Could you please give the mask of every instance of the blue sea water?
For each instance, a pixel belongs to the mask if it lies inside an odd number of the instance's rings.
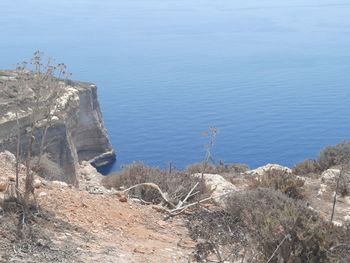
[[[0,68],[13,68],[15,63],[28,59],[35,50],[39,49],[59,62],[64,61],[73,73],[73,78],[96,83],[99,87],[99,98],[110,137],[119,159],[112,169],[118,169],[123,165],[139,159],[150,165],[165,167],[171,162],[180,168],[203,159],[205,138],[202,134],[211,124],[220,130],[212,153],[215,160],[246,163],[254,167],[270,162],[291,166],[307,157],[315,158],[322,147],[350,138],[350,2],[342,0],[214,0],[65,0],[55,1],[33,0],[1,0],[0,5]]]

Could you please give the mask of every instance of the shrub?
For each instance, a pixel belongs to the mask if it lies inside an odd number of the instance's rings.
[[[270,262],[349,262],[350,255],[331,249],[340,244],[350,247],[350,239],[344,228],[337,227],[329,223],[322,221],[318,214],[308,208],[300,201],[296,201],[272,189],[258,189],[235,193],[228,198],[225,211],[213,211],[207,210],[191,215],[188,226],[192,237],[196,240],[202,240],[201,245],[196,247],[196,259],[205,262],[205,260],[219,253],[219,261],[224,258],[230,262],[237,260],[243,261],[244,256],[247,262],[266,262],[281,243],[281,245],[276,254]],[[245,255],[240,257],[238,251],[245,251]]]
[[[206,173],[216,174],[217,172],[216,166],[212,164],[207,164],[204,172],[203,169],[203,163],[194,163],[196,164],[192,164],[188,166],[187,165],[186,172],[190,174],[201,173],[203,172]]]
[[[339,179],[338,192],[338,193],[343,197],[350,195],[350,173],[347,169],[346,171],[342,171],[342,174]]]
[[[201,262],[206,260],[214,255],[221,263],[225,258],[226,262],[234,262],[234,261],[239,253],[248,243],[244,230],[240,226],[240,222],[238,218],[226,211],[219,211],[201,210],[189,216],[188,227],[190,231],[191,238],[198,241],[195,249],[194,256],[196,262]]]
[[[340,165],[349,163],[350,159],[350,141],[345,141],[333,146],[329,146],[322,150],[317,160],[320,167],[322,171],[323,171],[330,168],[331,167],[336,165]]]
[[[44,154],[41,158],[39,165],[38,174],[38,175],[46,179],[51,181],[56,180],[63,181],[66,179],[64,174],[61,169],[59,164],[51,160],[49,155],[48,154]]]
[[[291,199],[277,192],[266,189],[258,189],[242,194],[237,194],[231,197],[228,201],[228,211],[240,218],[244,225],[259,244],[266,257],[270,257],[283,238],[289,235],[279,251],[279,256],[284,259],[283,262],[328,262],[328,250],[336,243],[338,235],[334,235],[334,229],[337,229],[332,224],[323,222],[317,214],[305,206],[302,202]]]
[[[218,165],[209,164],[208,163],[204,172],[206,173],[217,174],[232,173],[236,174],[243,173],[249,170],[249,166],[245,164],[239,164],[241,163],[233,164],[224,164],[221,160]],[[200,173],[203,171],[203,164],[201,163],[197,163],[195,164],[189,165],[186,169],[187,172],[191,174]]]
[[[295,165],[292,170],[293,174],[300,175],[307,175],[313,173],[319,173],[321,170],[319,165],[317,161],[312,159],[307,159],[305,160],[304,160]]]
[[[103,178],[102,183],[106,188],[124,189],[142,183],[153,183],[158,185],[162,191],[166,193],[171,202],[176,204],[186,196],[199,179],[182,172],[176,171],[172,172],[171,174],[160,169],[147,166],[140,162],[137,162],[126,166],[120,172],[114,173]],[[148,202],[159,203],[162,201],[158,191],[154,189],[142,188],[135,188],[130,191],[129,194],[137,197]]]
[[[248,171],[249,170],[250,170],[249,166],[247,164],[235,163],[237,164],[232,164],[228,166],[230,172],[239,173],[243,173]]]
[[[273,169],[268,171],[263,175],[256,177],[252,177],[250,180],[250,189],[261,188],[270,188],[274,190],[279,191],[291,198],[298,199],[304,199],[304,189],[303,191],[304,180],[292,174],[290,174],[284,171],[278,170]]]

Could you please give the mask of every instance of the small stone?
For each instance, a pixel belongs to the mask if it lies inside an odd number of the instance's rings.
[[[337,221],[333,221],[333,223],[332,221],[333,225],[340,227],[342,226],[342,223]]]
[[[34,178],[34,183],[33,184],[34,188],[40,188],[41,184],[42,186],[41,180],[36,178],[35,180]]]
[[[5,191],[7,187],[7,183],[3,182],[0,182],[0,192]]]
[[[58,239],[62,241],[65,240],[67,240],[67,236],[65,235],[61,235],[63,236],[59,236]]]
[[[128,200],[126,196],[121,196],[119,199],[120,202],[127,202]]]
[[[67,183],[59,181],[52,181],[52,185],[64,187],[67,187],[69,185]]]
[[[42,197],[47,196],[47,193],[45,192],[40,192],[39,195],[39,197]]]

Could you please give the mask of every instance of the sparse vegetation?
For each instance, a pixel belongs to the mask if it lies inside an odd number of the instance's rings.
[[[208,164],[206,167],[206,173],[217,174],[223,174],[227,173],[238,174],[243,173],[249,170],[249,166],[245,164],[238,164],[240,163],[234,164],[226,164],[221,161],[216,165],[212,164]],[[202,163],[198,163],[190,165],[186,168],[187,172],[191,174],[199,173],[203,172],[202,171],[203,166]]]
[[[316,160],[311,159],[307,159],[305,160],[300,162],[294,166],[292,170],[293,174],[300,175],[305,175],[316,174],[320,173],[321,169],[320,166]]]
[[[200,179],[193,177],[186,173],[174,170],[170,173],[162,170],[158,168],[154,168],[147,166],[140,162],[137,162],[126,166],[120,172],[114,173],[104,178],[102,182],[104,186],[108,188],[123,189],[139,184],[146,183],[153,183],[159,186],[162,191],[167,194],[169,200],[176,204],[181,200],[183,200],[192,188]],[[159,194],[159,192],[154,189],[144,188],[135,188],[130,191],[129,195],[139,198],[147,202],[160,203],[162,199]]]
[[[206,262],[214,257],[219,262],[238,260],[249,262],[270,262],[315,262],[348,262],[350,255],[333,249],[338,244],[345,244],[349,247],[350,241],[345,229],[336,227],[329,223],[322,221],[318,215],[301,202],[290,198],[276,191],[269,189],[256,189],[245,192],[233,194],[227,201],[227,209],[221,212],[205,211],[192,215],[189,226],[193,239],[202,240],[196,251],[196,258],[201,262]]]
[[[303,190],[304,180],[300,178],[295,175],[284,172],[286,171],[276,170],[268,170],[264,175],[257,177],[250,177],[250,188],[253,189],[260,187],[261,188],[269,188],[282,193],[293,199],[303,199],[304,195]]]
[[[61,78],[65,78],[69,75],[64,64],[53,65],[50,59],[44,60],[43,55],[40,51],[36,51],[29,63],[23,62],[17,65],[16,70],[12,72],[12,76],[5,80],[3,90],[4,98],[12,99],[13,103],[12,108],[16,124],[14,128],[12,139],[15,145],[16,169],[16,175],[14,189],[7,197],[8,200],[13,200],[18,209],[18,230],[19,237],[27,238],[26,230],[30,231],[30,209],[36,206],[36,200],[34,194],[34,174],[39,172],[42,161],[42,157],[46,151],[47,141],[47,131],[51,127],[53,118],[60,106],[57,100],[62,94],[63,90],[60,83]],[[20,185],[19,174],[19,168],[22,162],[25,166],[25,179],[24,185]],[[20,117],[23,102],[27,103],[26,108],[28,116],[24,126]]]
[[[246,173],[249,167],[243,164],[226,164],[220,161],[217,165],[213,160],[212,151],[218,132],[217,128],[211,126],[205,134],[208,138],[205,148],[205,154],[202,162],[188,166],[184,172],[171,168],[167,171],[137,162],[126,166],[120,171],[103,178],[101,183],[108,189],[114,188],[121,191],[116,192],[108,191],[104,188],[97,194],[110,194],[102,197],[96,195],[92,198],[88,192],[83,193],[85,200],[81,200],[81,193],[70,189],[70,195],[75,197],[75,205],[66,210],[74,220],[76,210],[86,210],[98,214],[94,205],[86,204],[86,200],[97,202],[105,202],[104,206],[109,206],[107,199],[112,202],[126,202],[131,198],[135,198],[145,204],[161,204],[167,215],[156,221],[156,225],[165,226],[168,219],[181,214],[186,221],[192,238],[196,241],[194,259],[199,262],[283,262],[288,263],[315,262],[350,262],[350,226],[338,227],[333,224],[336,213],[335,209],[338,195],[345,196],[350,195],[350,142],[346,141],[323,150],[317,160],[307,159],[297,164],[290,173],[283,170],[271,169],[258,176]],[[13,137],[16,141],[16,177],[5,184],[4,200],[0,200],[0,205],[6,214],[4,218],[0,215],[3,226],[0,233],[8,239],[0,245],[7,249],[21,249],[22,244],[28,248],[26,252],[34,254],[38,251],[50,251],[48,234],[42,235],[43,229],[40,224],[48,226],[53,229],[58,225],[64,231],[75,231],[75,227],[56,221],[50,222],[54,216],[44,210],[38,211],[34,193],[34,174],[50,179],[64,178],[60,165],[53,161],[46,151],[48,130],[55,127],[53,119],[57,106],[54,102],[60,94],[58,88],[67,72],[64,64],[52,65],[50,61],[43,63],[42,53],[36,51],[29,67],[26,62],[17,66],[15,82],[1,78],[5,81],[3,93],[7,100],[15,101],[15,128]],[[333,207],[328,204],[327,209],[331,211],[331,220],[323,218],[306,202],[305,179],[296,175],[318,174],[334,166],[341,167],[340,175],[334,180],[331,175],[323,188],[316,184],[312,185],[321,195],[329,188],[328,197],[319,198],[320,202],[333,197]],[[210,189],[204,187],[204,173],[221,174],[228,182],[244,182],[240,187],[219,189],[224,200],[220,205],[215,201],[210,203],[219,183]],[[23,128],[20,124],[20,96],[32,98],[28,124]],[[24,163],[25,182],[19,185],[19,172],[21,163]],[[53,192],[47,202],[54,207],[52,196],[67,192],[68,187]],[[90,218],[85,220],[95,228],[91,231],[96,232],[97,224]],[[66,255],[67,260],[76,260],[75,256]],[[72,237],[72,233],[64,234],[65,238]],[[61,203],[65,202],[66,196],[61,196]],[[74,85],[67,78],[65,84]],[[103,221],[107,226],[112,219]],[[7,76],[4,72],[0,71],[0,76]],[[101,232],[105,229],[104,226],[99,228]],[[120,195],[126,193],[130,198]],[[110,230],[117,229],[116,224]],[[59,246],[51,246],[57,250]],[[129,222],[123,227],[128,228]],[[192,174],[202,174],[196,177]],[[72,255],[77,252],[69,251]],[[6,255],[7,261],[11,257]]]
[[[349,162],[350,154],[350,141],[344,141],[334,146],[329,146],[322,150],[318,157],[317,161],[322,171],[323,171],[337,165],[347,164]]]

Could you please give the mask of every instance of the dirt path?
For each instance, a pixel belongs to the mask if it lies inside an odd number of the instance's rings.
[[[77,259],[86,262],[187,262],[194,244],[188,235],[183,219],[177,218],[170,222],[162,221],[164,215],[157,211],[151,206],[145,206],[130,202],[120,202],[115,196],[101,195],[95,195],[67,187],[58,187],[49,186],[38,190],[38,199],[40,206],[55,214],[58,219],[69,224],[76,230],[62,233],[56,233],[58,242],[71,239],[76,245]]]

